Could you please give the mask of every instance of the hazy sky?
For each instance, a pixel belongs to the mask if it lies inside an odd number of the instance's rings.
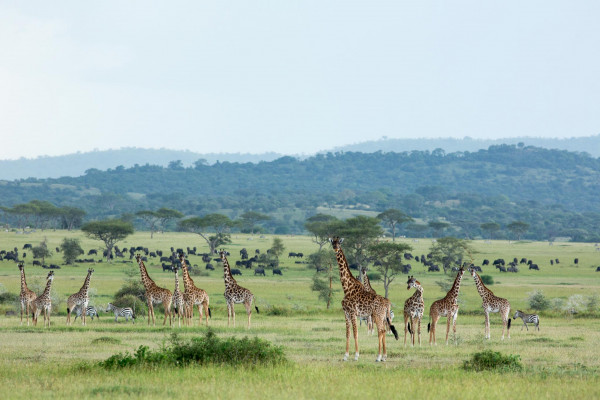
[[[556,137],[590,136],[600,133],[600,1],[480,1],[293,1],[79,1],[0,1],[0,159],[52,155],[129,146],[182,149],[200,152],[231,152],[307,154],[337,146],[380,138],[456,137],[491,138],[521,136]]]

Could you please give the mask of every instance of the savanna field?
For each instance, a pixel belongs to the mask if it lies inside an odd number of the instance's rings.
[[[19,304],[13,300],[0,303],[0,397],[9,399],[34,398],[174,398],[178,397],[264,399],[365,398],[443,398],[458,399],[481,398],[599,398],[600,344],[600,271],[600,253],[593,243],[567,243],[487,241],[472,241],[474,265],[481,265],[483,259],[532,259],[541,270],[528,270],[526,265],[519,265],[520,273],[503,273],[491,266],[484,266],[481,275],[492,275],[494,283],[487,288],[511,302],[511,317],[517,309],[530,312],[528,298],[534,290],[541,291],[552,305],[540,314],[540,331],[522,329],[521,319],[512,320],[511,339],[500,340],[502,326],[499,314],[491,314],[491,341],[484,340],[484,313],[472,277],[466,272],[461,285],[456,339],[445,345],[446,317],[441,318],[437,329],[437,346],[429,347],[427,328],[430,304],[447,293],[436,283],[450,280],[443,272],[430,272],[421,264],[412,260],[412,273],[424,286],[425,314],[422,321],[421,346],[403,346],[402,304],[414,292],[406,289],[406,275],[397,276],[388,293],[396,316],[393,322],[400,335],[399,342],[387,334],[388,356],[386,363],[376,363],[377,337],[367,335],[365,324],[359,327],[360,361],[341,361],[345,350],[345,324],[340,302],[343,297],[340,281],[334,283],[338,288],[330,311],[311,288],[314,271],[286,256],[290,252],[314,253],[319,247],[307,236],[280,236],[286,248],[281,260],[282,277],[268,271],[264,277],[242,268],[242,276],[236,276],[237,283],[253,291],[260,313],[252,312],[252,329],[247,330],[244,305],[236,305],[237,326],[228,329],[222,266],[218,262],[208,276],[192,275],[196,285],[209,293],[211,310],[210,329],[220,338],[258,338],[281,348],[287,362],[251,365],[137,366],[107,370],[98,364],[116,354],[134,353],[141,345],[153,351],[169,346],[174,331],[182,341],[207,335],[206,325],[198,326],[197,310],[193,326],[163,326],[163,309],[156,310],[157,324],[149,327],[140,308],[136,324],[114,321],[114,314],[104,313],[83,327],[79,319],[71,326],[66,325],[66,298],[80,289],[89,267],[95,268],[90,287],[90,304],[103,309],[127,279],[140,279],[136,262],[127,262],[63,265],[61,254],[54,251],[64,238],[79,238],[84,250],[101,249],[103,243],[86,238],[80,231],[38,231],[27,235],[0,231],[0,249],[22,248],[25,243],[39,244],[45,237],[54,254],[45,261],[63,266],[55,271],[51,327],[44,329],[41,315],[37,326],[20,325]],[[119,247],[143,246],[168,253],[171,248],[197,247],[197,254],[208,250],[200,236],[188,233],[155,234],[152,240],[149,232],[137,232],[118,243]],[[465,361],[487,350],[518,358],[521,368],[475,372],[464,368]],[[245,247],[252,256],[256,248],[264,253],[271,246],[274,236],[232,234],[232,243],[226,246],[232,266],[240,257],[240,250]],[[20,294],[20,278],[16,262],[0,260],[0,293]],[[47,270],[33,265],[30,253],[24,260],[28,286],[39,294],[44,289]],[[159,286],[174,290],[174,273],[164,272],[157,257],[146,262],[149,275]],[[413,255],[427,254],[432,239],[399,239],[413,247]],[[201,256],[189,255],[189,262],[205,272]],[[384,293],[381,281],[370,282],[380,295]],[[550,261],[558,258],[561,263],[550,265]]]

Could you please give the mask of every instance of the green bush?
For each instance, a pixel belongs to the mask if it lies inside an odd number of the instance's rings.
[[[474,354],[471,359],[464,361],[463,368],[466,370],[472,370],[477,371],[490,370],[506,372],[509,371],[520,371],[523,367],[520,361],[520,355],[503,355],[499,352],[494,352],[490,350],[485,350],[485,351]]]
[[[367,275],[370,281],[377,281],[381,280],[381,275],[380,273],[376,271],[371,271],[373,272],[368,272]]]
[[[172,366],[185,366],[193,363],[202,365],[207,364],[250,365],[261,364],[265,365],[282,363],[286,361],[282,347],[273,345],[265,340],[258,338],[250,339],[246,337],[242,339],[233,338],[219,339],[210,328],[203,337],[196,337],[185,341],[179,337],[177,333],[172,333],[170,343],[155,351],[151,351],[148,346],[140,346],[132,355],[128,352],[116,354],[99,363],[100,366],[108,369],[138,366],[153,366],[157,365]]]
[[[487,275],[483,275],[479,278],[481,278],[481,280],[484,284],[485,285],[493,285],[494,283],[494,281],[493,276]]]
[[[529,305],[530,309],[537,311],[542,311],[547,310],[550,306],[550,301],[544,295],[542,291],[536,290],[527,294],[529,294],[527,301]]]
[[[20,303],[19,296],[18,294],[7,292],[5,292],[0,294],[0,304],[2,304],[7,303],[5,304],[19,303],[19,307],[20,307]]]

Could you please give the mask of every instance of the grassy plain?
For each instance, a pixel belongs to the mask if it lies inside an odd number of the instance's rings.
[[[600,398],[599,373],[600,322],[596,317],[547,313],[542,314],[540,332],[521,331],[520,320],[513,321],[511,340],[500,341],[501,324],[497,314],[492,315],[492,340],[483,340],[483,317],[480,300],[470,276],[465,275],[461,289],[461,308],[457,325],[457,341],[448,346],[444,345],[445,319],[438,329],[438,346],[430,349],[426,330],[429,304],[445,294],[435,282],[445,280],[443,273],[427,273],[420,263],[412,262],[412,273],[424,284],[426,308],[422,329],[422,347],[402,347],[403,334],[401,312],[404,300],[413,293],[406,290],[404,275],[391,284],[390,297],[397,313],[395,323],[401,335],[399,343],[388,336],[388,362],[376,365],[377,341],[361,327],[359,333],[361,357],[358,362],[341,362],[345,344],[345,323],[339,302],[342,297],[340,290],[331,310],[327,310],[310,289],[312,272],[285,255],[282,259],[283,276],[256,277],[245,269],[237,281],[255,294],[261,314],[253,313],[253,328],[246,330],[244,308],[237,305],[237,328],[228,328],[223,291],[222,270],[218,267],[207,276],[194,276],[195,283],[209,292],[213,317],[209,323],[219,336],[256,336],[282,346],[290,363],[273,367],[240,367],[214,366],[179,368],[138,368],[130,370],[106,371],[95,364],[118,352],[133,351],[142,344],[156,349],[176,331],[186,338],[203,333],[206,328],[197,326],[181,328],[149,327],[141,317],[136,324],[117,323],[107,314],[83,327],[78,323],[70,327],[65,326],[65,299],[80,288],[88,265],[64,266],[55,272],[54,290],[61,301],[54,309],[51,328],[20,326],[16,304],[0,304],[0,389],[2,398],[105,398],[151,398],[204,396],[208,398],[348,398],[503,398],[523,395],[546,398]],[[594,271],[600,263],[600,253],[593,244],[524,242],[476,241],[474,261],[479,266],[483,259],[526,257],[540,265],[540,271],[530,271],[523,267],[518,274],[501,273],[492,267],[484,267],[484,274],[493,276],[495,284],[489,287],[497,295],[509,299],[513,309],[527,309],[527,293],[535,289],[542,290],[546,297],[566,299],[578,293],[585,298],[600,293],[600,274]],[[125,271],[136,267],[128,263],[96,263],[91,286],[91,301],[98,306],[104,306],[127,278]],[[524,368],[522,372],[466,372],[461,365],[475,353],[486,349],[519,355]],[[59,245],[64,237],[78,237],[85,250],[100,248],[100,243],[84,237],[80,232],[40,231],[26,235],[0,231],[0,249],[22,248],[25,243],[39,244],[45,237],[51,250]],[[207,249],[197,235],[182,233],[156,234],[152,240],[148,232],[138,232],[120,243],[120,247],[141,246],[167,251],[172,247],[197,247],[199,254]],[[239,250],[244,247],[251,253],[258,248],[263,252],[271,246],[273,236],[232,235],[233,243],[227,246],[232,264],[239,259]],[[0,290],[19,293],[19,273],[14,262],[0,261]],[[318,247],[305,236],[282,236],[287,251],[311,253]],[[158,260],[146,263],[150,274],[159,285],[173,289],[173,274],[161,271]],[[42,288],[47,270],[31,266],[28,253],[26,266],[28,285]],[[415,255],[427,254],[432,240],[406,240]],[[47,262],[62,264],[60,254],[54,254]],[[191,256],[190,261],[203,267],[200,257]],[[381,282],[373,282],[376,290],[383,292]],[[17,311],[17,316],[5,316],[7,311]],[[550,265],[550,259],[557,259],[561,264]]]

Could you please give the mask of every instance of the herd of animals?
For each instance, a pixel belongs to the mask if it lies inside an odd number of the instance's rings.
[[[359,358],[357,320],[366,320],[370,334],[377,328],[378,338],[378,355],[376,361],[385,361],[387,357],[386,333],[391,332],[398,341],[398,332],[392,324],[393,314],[391,302],[386,298],[378,295],[372,287],[365,269],[360,270],[361,280],[357,279],[352,273],[341,246],[344,239],[334,236],[330,241],[336,256],[344,297],[342,304],[346,322],[346,349],[344,360],[348,360],[350,348],[350,329],[353,333],[355,348],[355,361]],[[175,291],[160,287],[150,278],[142,256],[138,253],[135,258],[139,267],[148,307],[148,324],[155,323],[154,305],[162,303],[164,307],[164,326],[168,317],[171,326],[173,315],[177,316],[179,327],[182,321],[189,325],[193,320],[194,306],[198,307],[200,324],[204,315],[208,324],[211,313],[208,294],[202,289],[196,287],[190,275],[184,253],[180,252],[178,266],[172,269],[175,275]],[[436,327],[440,317],[446,317],[446,345],[448,341],[451,324],[454,335],[456,334],[456,322],[459,308],[457,300],[465,268],[461,266],[456,269],[457,274],[453,284],[445,297],[434,302],[430,305],[429,344],[436,345]],[[23,262],[18,264],[21,276],[20,302],[21,306],[21,325],[25,313],[28,326],[30,313],[35,326],[40,313],[44,313],[44,327],[50,326],[51,301],[50,292],[54,276],[54,269],[48,273],[45,290],[38,296],[27,287]],[[251,328],[251,318],[254,296],[251,291],[237,284],[228,261],[226,251],[220,249],[219,253],[224,269],[225,296],[228,313],[228,327],[232,322],[235,327],[235,304],[244,304],[247,315],[247,327]],[[408,276],[407,290],[415,289],[415,293],[404,302],[404,346],[409,334],[411,345],[415,345],[415,336],[421,345],[421,321],[424,312],[423,287],[414,276]],[[485,338],[490,339],[489,313],[499,313],[503,321],[502,340],[506,332],[510,339],[510,301],[496,296],[483,283],[475,268],[466,268],[474,280],[481,299],[485,315]],[[82,324],[86,326],[86,317],[98,317],[98,310],[89,304],[88,290],[94,269],[90,268],[80,290],[67,299],[67,324],[71,324],[71,315],[81,318]],[[134,321],[136,316],[130,307],[117,307],[109,303],[104,311],[114,313],[116,321],[119,316]],[[531,322],[539,331],[539,316],[517,310],[512,319],[521,318],[525,328]],[[178,273],[181,268],[184,291],[180,289]],[[254,309],[259,312],[255,304]]]

